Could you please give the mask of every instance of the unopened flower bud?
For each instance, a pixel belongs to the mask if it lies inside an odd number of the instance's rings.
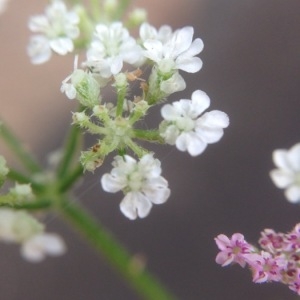
[[[16,183],[15,187],[14,187],[10,189],[10,193],[17,201],[20,200],[29,200],[33,198],[34,196],[32,192],[32,190],[30,184],[20,184]]]
[[[128,20],[129,24],[132,26],[138,26],[145,22],[147,19],[147,13],[145,9],[139,8],[135,8],[130,14]]]
[[[88,107],[92,107],[98,104],[99,104],[100,86],[96,79],[94,79],[92,74],[90,73],[85,72],[82,70],[79,69],[75,70],[71,76],[71,81],[76,90],[76,97],[82,105]]]
[[[176,92],[184,90],[186,88],[186,84],[182,76],[177,72],[173,74],[172,77],[165,81],[161,82],[160,87],[161,90],[168,95],[169,95]]]

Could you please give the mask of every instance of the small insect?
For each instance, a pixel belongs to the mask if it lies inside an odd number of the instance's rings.
[[[143,71],[142,70],[138,68],[139,69],[137,69],[132,72],[128,72],[126,75],[128,80],[131,81],[139,80],[142,81],[146,81],[143,79],[139,77],[143,74]]]
[[[91,152],[97,153],[100,148],[101,145],[99,144],[97,144],[93,146],[91,150],[93,151]]]

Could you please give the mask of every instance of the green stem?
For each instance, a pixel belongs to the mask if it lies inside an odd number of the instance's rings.
[[[90,5],[92,13],[93,18],[96,23],[98,23],[101,19],[101,12],[102,8],[100,4],[100,1],[98,0],[90,0]]]
[[[151,142],[165,143],[162,137],[160,136],[159,131],[155,130],[147,130],[135,129],[134,132],[134,137],[138,139],[145,140]]]
[[[61,212],[65,218],[67,218],[78,230],[82,232],[89,241],[107,260],[131,285],[144,299],[153,300],[170,300],[176,298],[168,292],[156,279],[145,270],[143,269],[134,268],[133,262],[132,258],[123,246],[119,244],[115,238],[109,233],[105,229],[77,204],[73,202],[71,203],[65,199],[62,199],[61,206]]]
[[[49,200],[41,200],[33,202],[20,203],[16,203],[12,204],[13,203],[5,202],[3,198],[0,203],[0,207],[7,207],[19,210],[23,209],[26,210],[34,210],[49,209],[49,206],[50,208],[52,202]]]
[[[59,167],[57,171],[58,177],[59,178],[63,178],[68,171],[73,159],[77,149],[80,139],[80,128],[77,126],[72,126],[71,130],[70,131],[69,137],[65,146],[64,155]]]
[[[148,151],[142,147],[140,146],[130,139],[127,139],[126,142],[126,146],[127,146],[140,158],[146,154],[150,152]]]
[[[76,181],[83,173],[83,169],[82,165],[78,165],[73,171],[70,175],[65,178],[64,177],[60,183],[59,188],[59,192],[62,193],[66,192]]]
[[[131,2],[131,0],[119,0],[118,6],[112,17],[112,20],[121,20],[124,16],[125,12],[130,4]]]
[[[9,172],[7,175],[7,176],[11,181],[15,181],[19,183],[26,184],[30,184],[32,188],[35,192],[40,192],[44,190],[45,189],[43,185],[41,184],[39,184],[31,180],[32,179],[23,174],[15,170],[10,168]]]
[[[28,170],[34,173],[37,172],[41,171],[41,169],[39,165],[34,159],[24,148],[24,147],[16,136],[0,121],[0,136],[6,143],[13,152],[19,159]]]

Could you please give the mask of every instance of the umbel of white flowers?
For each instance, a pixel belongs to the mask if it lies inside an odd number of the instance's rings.
[[[74,70],[62,83],[61,90],[70,99],[78,99],[83,110],[73,114],[73,124],[97,136],[97,142],[89,149],[81,153],[80,161],[86,171],[93,171],[101,165],[108,154],[116,151],[119,155],[115,157],[111,173],[104,174],[101,181],[104,190],[113,193],[122,191],[125,195],[120,205],[121,212],[130,219],[142,218],[148,215],[153,204],[163,204],[171,194],[167,182],[161,175],[160,162],[146,149],[139,144],[138,140],[175,145],[179,151],[186,151],[193,156],[201,154],[206,148],[208,144],[218,142],[223,135],[223,129],[229,125],[229,118],[225,113],[217,110],[205,112],[210,104],[210,99],[204,92],[197,90],[192,94],[191,99],[182,99],[163,106],[161,112],[163,119],[156,129],[146,130],[138,128],[139,122],[148,114],[151,107],[166,101],[167,97],[186,88],[186,83],[180,72],[196,73],[202,68],[202,60],[197,56],[203,49],[203,41],[199,38],[194,39],[194,29],[190,25],[174,31],[167,24],[157,29],[146,22],[141,24],[138,38],[132,37],[122,22],[100,22],[94,25],[94,30],[89,32],[84,28],[80,27],[82,14],[77,19],[74,15],[78,9],[68,11],[60,0],[56,0],[49,5],[44,16],[31,19],[30,27],[33,31],[41,33],[43,37],[34,37],[39,43],[30,43],[28,52],[33,63],[42,63],[50,58],[49,49],[63,55],[70,51],[77,38],[89,35],[90,39],[86,46],[86,58],[79,69],[75,58]],[[105,101],[103,88],[110,88],[116,96],[117,100]],[[140,94],[130,95],[131,87],[140,83]],[[138,159],[129,156],[129,151],[133,152]],[[44,21],[48,26],[41,26]]]

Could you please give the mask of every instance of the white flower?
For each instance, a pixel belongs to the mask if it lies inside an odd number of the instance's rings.
[[[135,39],[129,35],[128,31],[120,22],[116,22],[109,25],[99,24],[96,26],[96,30],[90,48],[87,52],[87,60],[84,64],[94,72],[99,73],[104,79],[117,74],[121,71],[124,62],[134,65],[140,62],[142,57],[142,52],[140,46],[138,46]]]
[[[167,73],[175,69],[179,69],[191,73],[197,72],[201,69],[202,65],[201,59],[194,56],[201,52],[203,48],[203,42],[199,37],[193,41],[193,37],[194,31],[193,27],[185,27],[172,33],[172,29],[168,26],[162,26],[158,31],[153,27],[145,22],[140,28],[140,36],[142,40],[144,48],[145,48],[144,55],[151,60],[157,63],[158,67],[162,72]]]
[[[42,224],[40,223],[30,215],[23,211],[17,211],[7,208],[0,208],[0,241],[8,242],[13,243],[21,243],[29,238],[34,235],[41,233],[44,229]]]
[[[23,258],[29,261],[34,263],[42,261],[47,255],[54,256],[58,256],[64,254],[66,251],[66,246],[64,242],[61,237],[55,234],[45,234],[36,235],[25,241],[22,245],[21,250],[21,254]]]
[[[270,172],[270,176],[274,183],[278,188],[285,189],[285,195],[288,201],[293,203],[300,202],[300,142],[288,150],[282,149],[275,150],[273,153],[273,161],[277,168]]]
[[[160,204],[165,202],[170,195],[170,190],[168,187],[168,183],[161,175],[160,177],[161,171],[160,160],[154,159],[152,154],[147,154],[138,162],[133,158],[127,155],[123,157],[119,156],[115,157],[113,164],[114,167],[110,174],[104,174],[101,179],[102,186],[105,191],[113,193],[123,190],[125,196],[120,204],[120,208],[123,214],[130,219],[133,220],[138,217],[143,218],[147,216],[152,208],[152,204]]]
[[[164,105],[161,110],[161,114],[165,120],[160,125],[161,136],[165,139],[166,143],[173,145],[175,144],[178,150],[183,151],[188,151],[191,156],[196,156],[202,153],[208,144],[218,142],[223,135],[223,128],[226,128],[229,124],[229,119],[226,113],[216,110],[207,112],[200,116],[210,105],[210,98],[202,91],[198,90],[192,93],[192,100],[183,99],[173,103]]]
[[[64,55],[74,50],[73,40],[79,36],[79,27],[78,29],[79,17],[74,11],[67,11],[65,3],[59,0],[55,0],[45,9],[45,15],[39,15],[32,17],[29,21],[29,27],[31,31],[38,33],[39,34],[33,36],[30,41],[27,50],[29,56],[30,56],[32,63],[37,64],[43,63],[49,60],[53,51],[61,55]]]

